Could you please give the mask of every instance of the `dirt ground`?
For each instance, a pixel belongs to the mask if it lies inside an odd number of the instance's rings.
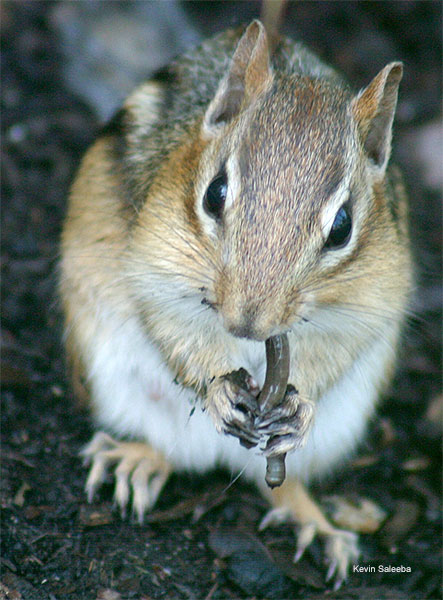
[[[396,377],[356,458],[328,480],[314,485],[315,495],[324,501],[334,493],[354,501],[368,497],[386,512],[386,518],[374,535],[361,535],[361,565],[375,568],[375,573],[352,573],[346,586],[335,593],[325,581],[321,541],[316,541],[298,564],[292,564],[294,533],[290,524],[258,532],[257,525],[268,508],[252,486],[218,471],[203,477],[173,476],[158,504],[142,526],[122,519],[112,505],[112,482],[108,482],[89,506],[84,493],[85,472],[78,454],[94,430],[88,413],[77,407],[65,372],[61,336],[61,319],[55,292],[58,244],[68,187],[81,156],[101,125],[91,106],[68,86],[62,75],[63,53],[50,16],[57,2],[2,2],[1,6],[2,126],[2,469],[1,473],[2,541],[0,599],[29,600],[71,600],[272,598],[425,600],[441,598],[441,278],[441,138],[437,135],[441,101],[441,2],[301,2],[290,6],[290,30],[347,74],[357,87],[364,85],[388,61],[399,58],[406,63],[396,126],[395,156],[405,172],[411,195],[411,226],[417,264],[417,291],[401,351]],[[258,14],[257,3],[188,3],[184,6],[189,19],[203,35],[227,23],[246,20]],[[379,566],[405,567],[402,573],[378,572]]]

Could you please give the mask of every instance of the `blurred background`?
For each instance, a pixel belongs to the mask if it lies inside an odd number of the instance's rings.
[[[318,484],[318,494],[325,498],[338,489],[349,499],[369,497],[388,515],[375,536],[362,536],[364,564],[408,564],[413,570],[406,575],[353,575],[346,589],[336,595],[326,591],[319,542],[298,565],[292,566],[293,534],[289,525],[258,534],[255,526],[267,508],[252,488],[238,480],[229,490],[230,475],[216,472],[210,478],[174,477],[149,522],[141,528],[123,520],[112,509],[112,484],[106,486],[94,506],[86,506],[83,489],[85,474],[77,454],[92,432],[88,414],[76,406],[64,369],[59,310],[56,295],[58,243],[69,185],[82,154],[131,89],[178,54],[214,33],[260,16],[260,2],[151,1],[3,1],[0,5],[1,30],[2,332],[2,578],[0,598],[64,599],[284,597],[337,598],[440,598],[441,484],[440,426],[442,417],[441,374],[441,196],[442,185],[441,56],[442,3],[438,1],[288,1],[283,29],[288,35],[302,41],[345,74],[358,91],[390,60],[403,60],[405,68],[396,118],[393,154],[406,177],[411,199],[411,228],[417,267],[417,289],[395,379],[358,459],[333,479]]]

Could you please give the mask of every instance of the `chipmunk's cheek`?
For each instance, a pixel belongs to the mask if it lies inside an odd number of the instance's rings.
[[[289,301],[282,316],[282,329],[285,325],[287,330],[290,330],[299,326],[308,321],[310,317],[315,311],[315,296],[311,293],[308,294],[304,293],[299,293],[293,292],[292,295],[293,299]]]

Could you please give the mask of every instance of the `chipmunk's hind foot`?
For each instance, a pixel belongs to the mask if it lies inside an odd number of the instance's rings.
[[[280,488],[275,489],[272,493],[273,508],[266,514],[260,524],[260,529],[287,521],[295,522],[299,525],[294,562],[300,560],[306,549],[313,541],[317,534],[323,537],[325,541],[325,556],[328,567],[326,582],[335,577],[334,586],[335,590],[339,589],[347,577],[350,566],[357,561],[360,554],[358,546],[358,537],[355,533],[334,527],[326,518],[320,508],[310,496],[301,482],[289,478]]]
[[[91,464],[85,488],[87,493],[88,501],[91,502],[96,491],[100,487],[111,467],[115,465],[115,486],[114,499],[121,512],[122,516],[125,517],[131,493],[132,493],[132,509],[139,522],[143,521],[144,514],[153,507],[171,472],[171,467],[161,454],[145,443],[133,442],[122,442],[115,440],[109,435],[100,431],[95,434],[90,442],[81,452],[86,464]]]

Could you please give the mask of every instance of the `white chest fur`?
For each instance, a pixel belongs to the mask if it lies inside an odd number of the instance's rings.
[[[248,477],[262,484],[266,462],[259,449],[245,450],[235,438],[217,433],[208,415],[202,411],[192,392],[174,383],[174,377],[162,360],[161,356],[141,331],[135,320],[113,326],[109,319],[94,338],[90,375],[95,412],[99,424],[115,434],[146,441],[156,449],[161,451],[177,470],[190,469],[202,472],[220,465],[229,468],[233,477],[242,471]],[[375,343],[317,403],[314,423],[305,447],[289,455],[286,462],[288,474],[306,479],[325,472],[351,452],[360,439],[372,410],[384,372],[392,350],[385,342],[380,341]],[[260,363],[260,357],[250,357],[255,364]],[[258,379],[262,381],[264,373],[258,373]]]

